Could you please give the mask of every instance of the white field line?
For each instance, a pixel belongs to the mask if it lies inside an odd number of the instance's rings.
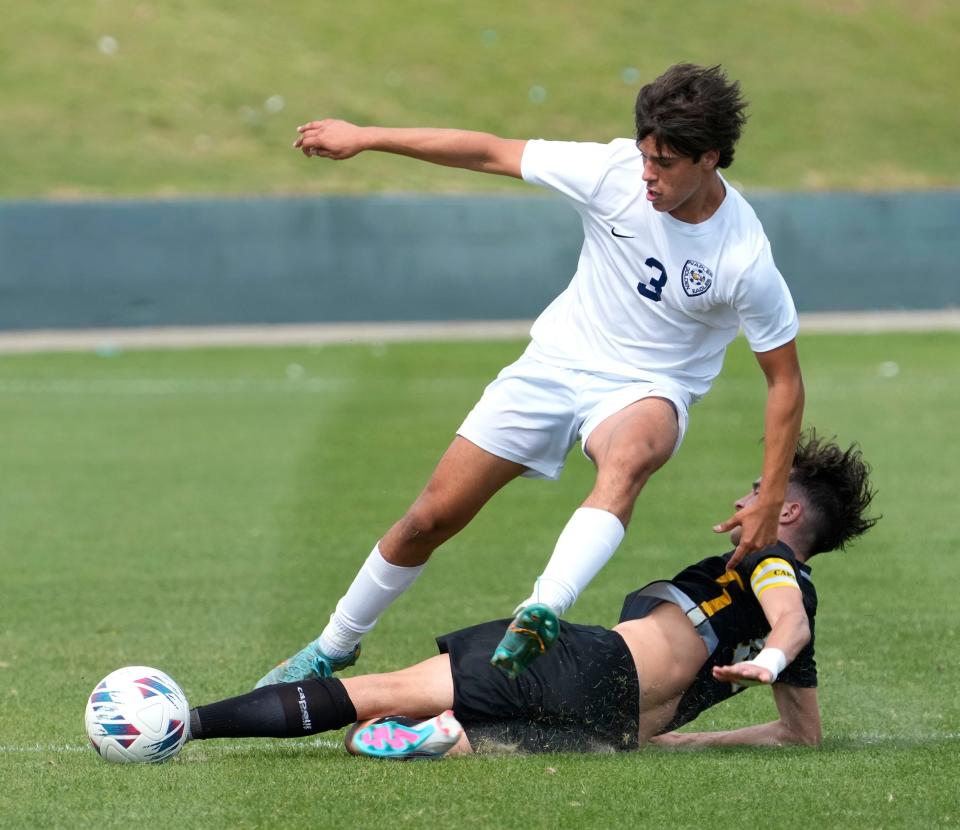
[[[12,332],[0,332],[0,353],[70,351],[99,351],[106,354],[115,349],[140,349],[261,346],[320,346],[339,343],[374,343],[439,340],[524,339],[529,333],[531,321],[454,321],[450,322],[429,322],[296,324],[137,328],[125,329],[56,330]]]
[[[833,312],[800,314],[800,334],[825,332],[850,333],[960,331],[960,309],[943,309],[941,310],[914,311],[864,312]]]
[[[260,751],[297,754],[307,748],[342,749],[342,742],[320,737],[309,740],[299,740],[291,743],[265,740],[243,740],[218,743],[214,745],[205,743],[200,746],[203,750],[218,753],[236,752],[253,749]],[[0,754],[53,754],[76,753],[95,753],[89,743],[79,742],[75,743],[18,745],[0,745]]]
[[[254,749],[258,751],[281,754],[297,754],[308,748],[331,749],[342,749],[342,742],[325,738],[317,737],[310,740],[284,741],[248,739],[227,742],[219,741],[214,744],[203,742],[197,749],[197,744],[192,744],[193,750],[185,750],[184,760],[189,760],[191,752],[231,753]],[[925,732],[921,733],[870,733],[839,738],[844,745],[867,746],[882,744],[909,743],[919,745],[960,740],[960,733]],[[21,745],[0,745],[0,754],[49,754],[94,753],[92,747],[87,742]]]
[[[263,346],[320,346],[336,343],[376,343],[409,341],[515,339],[526,339],[532,322],[527,320],[483,321],[298,324],[137,328],[76,330],[51,330],[0,332],[0,354],[75,351],[110,351],[120,349],[140,349]],[[960,308],[934,311],[823,313],[801,315],[801,333],[836,332],[863,333],[925,331],[960,331]]]

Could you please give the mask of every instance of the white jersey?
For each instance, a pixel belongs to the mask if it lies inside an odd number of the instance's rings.
[[[742,327],[753,351],[766,352],[790,341],[797,335],[798,319],[789,290],[774,263],[767,238],[751,206],[727,182],[724,201],[710,218],[699,224],[684,223],[654,209],[645,197],[642,157],[633,139],[616,139],[608,144],[528,140],[522,158],[522,174],[525,181],[553,188],[569,199],[580,214],[585,235],[577,270],[569,286],[543,312],[534,323],[527,353],[547,364],[630,378],[671,381],[687,390],[693,402],[705,394],[721,368],[726,347]]]

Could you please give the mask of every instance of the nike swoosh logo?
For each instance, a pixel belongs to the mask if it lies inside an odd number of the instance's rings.
[[[611,227],[611,233],[614,237],[621,238],[630,239],[635,237],[630,235],[618,234],[615,228]]]

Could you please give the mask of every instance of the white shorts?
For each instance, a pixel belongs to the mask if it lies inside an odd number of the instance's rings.
[[[633,403],[647,397],[666,398],[675,408],[678,424],[678,437],[672,453],[677,451],[686,432],[690,394],[680,386],[666,381],[642,381],[595,374],[585,371],[551,366],[525,355],[501,371],[495,380],[487,386],[481,398],[456,433],[492,454],[527,466],[526,477],[558,479],[570,450],[579,437],[584,449],[592,431],[605,419]]]

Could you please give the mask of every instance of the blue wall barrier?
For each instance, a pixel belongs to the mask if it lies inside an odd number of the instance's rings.
[[[0,328],[8,330],[176,325],[465,319],[531,319],[566,285],[576,266],[581,236],[578,216],[559,199],[536,194],[529,196],[381,196],[227,200],[125,201],[79,203],[0,202]],[[882,194],[748,194],[772,241],[774,254],[801,311],[921,309],[960,306],[960,192]]]

